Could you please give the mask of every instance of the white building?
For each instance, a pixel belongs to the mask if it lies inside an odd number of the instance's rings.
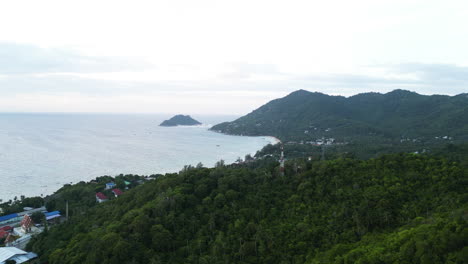
[[[17,263],[23,263],[28,261],[37,257],[37,254],[30,252],[29,253],[14,247],[0,247],[0,264],[5,264],[7,260],[13,260]]]

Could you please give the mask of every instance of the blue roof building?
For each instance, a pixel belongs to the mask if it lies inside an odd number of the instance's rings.
[[[46,218],[46,220],[50,220],[61,216],[59,211],[55,211],[51,212],[48,212],[44,214]]]
[[[112,182],[108,182],[110,183],[106,183],[106,188],[105,189],[107,190],[112,189],[116,187],[116,184]]]
[[[5,224],[21,220],[21,216],[20,216],[16,213],[7,215],[3,216],[0,216],[0,224]]]

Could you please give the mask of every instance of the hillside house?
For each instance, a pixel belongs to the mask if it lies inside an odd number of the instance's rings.
[[[108,182],[110,183],[106,183],[106,187],[105,188],[106,190],[110,190],[116,187],[116,184],[113,182]]]
[[[99,204],[100,203],[104,202],[108,200],[107,195],[106,197],[103,193],[99,192],[97,193],[96,194],[96,200]]]
[[[116,188],[117,189],[113,189],[112,192],[115,196],[116,197],[117,197],[123,194],[123,193],[120,189]]]

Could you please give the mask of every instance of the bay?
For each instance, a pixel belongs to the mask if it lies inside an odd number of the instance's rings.
[[[56,114],[2,113],[0,117],[0,199],[6,200],[21,196],[44,196],[52,193],[67,183],[75,183],[81,181],[88,181],[102,175],[134,174],[145,175],[180,171],[184,165],[195,165],[199,162],[210,168],[218,161],[222,159],[227,163],[232,163],[239,157],[243,157],[247,154],[252,154],[274,140],[268,137],[255,137],[229,136],[207,130],[212,124],[235,119],[235,116],[191,116],[205,124],[201,126],[185,127],[158,127],[160,122],[171,117],[173,115],[127,114]]]

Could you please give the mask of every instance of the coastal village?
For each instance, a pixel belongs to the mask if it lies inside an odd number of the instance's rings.
[[[68,204],[65,212],[56,211],[48,212],[46,206],[43,206],[38,208],[24,207],[22,212],[7,214],[0,217],[0,264],[13,263],[29,263],[38,257],[37,253],[25,251],[26,246],[33,236],[42,233],[50,227],[68,220]],[[105,184],[104,190],[95,194],[96,203],[102,203],[119,197],[125,193],[117,187],[116,183],[111,181]],[[129,181],[124,181],[124,190],[128,190],[133,183]],[[33,221],[34,214],[42,215],[42,219]],[[134,184],[142,184],[143,180],[138,180]],[[0,215],[4,212],[0,207]],[[90,183],[98,184],[94,180]]]

